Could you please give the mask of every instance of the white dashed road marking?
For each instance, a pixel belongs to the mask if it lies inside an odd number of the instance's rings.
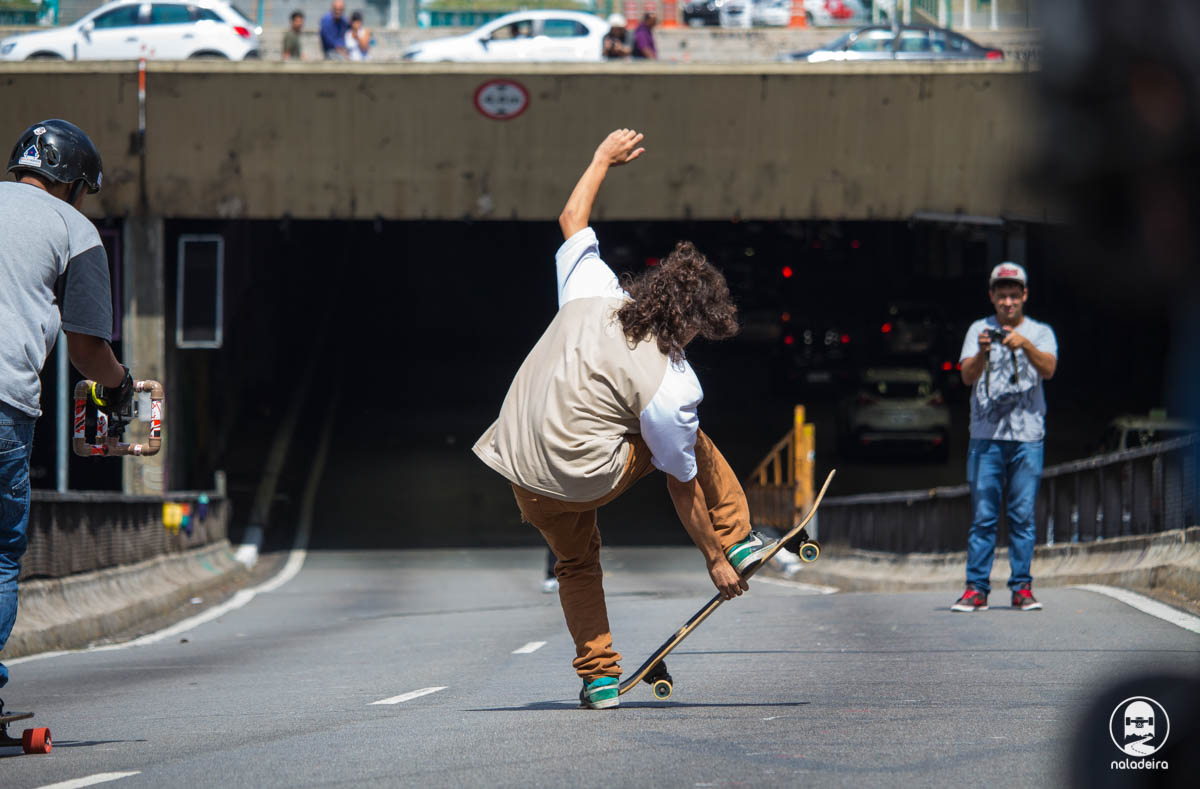
[[[85,777],[51,784],[38,787],[38,789],[74,789],[117,780],[128,777],[140,774],[140,770],[130,772],[118,772],[100,773]]]
[[[535,642],[530,642],[512,652],[512,654],[529,654],[539,649],[548,642],[543,641],[533,641]]]
[[[447,686],[440,686],[424,688],[370,703],[372,705],[393,705],[423,696],[445,690]]]

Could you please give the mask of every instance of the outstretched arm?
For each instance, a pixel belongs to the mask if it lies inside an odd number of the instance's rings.
[[[565,239],[571,238],[574,234],[588,226],[593,202],[609,168],[632,162],[646,150],[637,146],[643,138],[642,134],[629,129],[619,129],[609,134],[597,149],[590,164],[574,188],[559,218],[559,223]]]

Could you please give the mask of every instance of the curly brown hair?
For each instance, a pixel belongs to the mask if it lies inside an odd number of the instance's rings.
[[[697,334],[711,340],[725,339],[738,333],[737,309],[731,298],[725,278],[690,241],[679,241],[670,255],[657,266],[635,277],[627,273],[622,278],[622,287],[632,297],[618,311],[617,315],[627,339],[633,344],[653,338],[660,350],[674,362],[682,362],[684,345]]]

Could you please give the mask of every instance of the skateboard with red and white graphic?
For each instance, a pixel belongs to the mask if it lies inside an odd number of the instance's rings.
[[[661,700],[669,698],[673,691],[673,679],[667,670],[665,658],[718,607],[724,602],[722,595],[718,593],[669,638],[628,678],[620,683],[618,695],[623,695],[642,682],[650,684],[655,697]],[[771,558],[789,542],[798,538],[801,542],[799,554],[802,561],[814,562],[820,554],[820,546],[816,540],[809,539],[805,528],[812,520],[837,471],[831,470],[806,516],[781,538],[759,562],[742,575],[747,579],[769,562]]]
[[[87,457],[106,456],[153,456],[161,450],[163,409],[165,399],[163,384],[153,380],[139,380],[134,382],[134,395],[129,410],[123,413],[108,414],[96,407],[89,396],[93,381],[81,380],[74,389],[73,450],[76,455]],[[146,443],[126,443],[122,441],[126,425],[135,420],[149,422],[149,437]]]

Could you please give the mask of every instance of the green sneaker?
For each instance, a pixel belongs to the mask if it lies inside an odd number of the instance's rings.
[[[763,556],[773,548],[777,541],[765,537],[757,531],[752,531],[746,539],[728,549],[726,553],[729,562],[740,575],[746,572],[761,560]]]
[[[602,709],[615,708],[619,706],[619,683],[616,677],[600,677],[589,682],[585,680],[580,695],[580,701],[582,706],[593,709]]]

